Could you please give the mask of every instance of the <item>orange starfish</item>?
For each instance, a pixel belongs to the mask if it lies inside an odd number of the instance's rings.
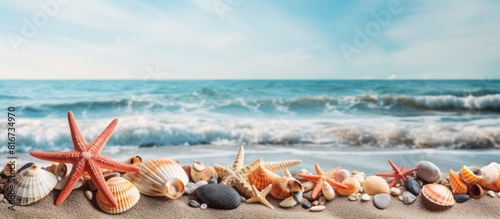
[[[334,177],[338,170],[340,170],[340,166],[326,173],[323,172],[320,167],[318,163],[316,163],[315,166],[316,171],[317,175],[307,174],[303,173],[299,173],[299,176],[310,181],[316,182],[316,184],[313,190],[312,194],[312,198],[316,198],[319,193],[322,189],[323,185],[323,182],[327,182],[329,184],[333,187],[338,188],[349,188],[345,185],[335,181]]]
[[[376,174],[377,176],[386,177],[395,177],[389,185],[389,188],[392,188],[400,179],[404,183],[406,179],[406,175],[407,175],[411,174],[417,170],[418,170],[418,167],[413,168],[405,171],[405,165],[402,166],[401,169],[398,169],[396,165],[390,160],[388,160],[388,161],[392,168],[394,172],[395,173],[380,173]]]
[[[44,152],[34,151],[30,153],[33,157],[54,162],[67,163],[72,163],[73,167],[68,180],[59,195],[55,203],[56,206],[61,205],[70,193],[75,185],[79,180],[85,171],[90,175],[92,181],[97,188],[104,193],[107,200],[113,207],[117,207],[117,202],[110,191],[101,172],[101,168],[110,169],[121,172],[138,172],[139,168],[135,166],[124,164],[110,159],[100,154],[101,151],[110,137],[117,124],[118,120],[114,119],[106,128],[102,133],[89,144],[86,141],[80,132],[75,119],[71,111],[68,111],[68,118],[74,150],[63,152]]]

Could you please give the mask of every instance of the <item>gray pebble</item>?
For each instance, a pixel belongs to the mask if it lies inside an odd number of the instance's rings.
[[[217,184],[217,181],[213,175],[212,175],[207,182],[209,183],[207,184]]]
[[[376,194],[375,196],[374,194],[373,201],[375,206],[380,209],[384,209],[387,208],[391,200],[391,196],[388,194]]]
[[[470,199],[471,197],[470,195],[466,194],[456,194],[458,195],[454,195],[454,197],[457,203],[462,203]]]
[[[428,183],[432,183],[436,182],[440,179],[441,173],[440,169],[434,164],[432,162],[426,161],[420,161],[417,165],[418,169],[416,172],[416,176],[420,179]]]
[[[411,192],[413,195],[418,196],[420,192],[420,187],[418,183],[415,179],[411,178],[407,178],[405,183],[407,191]]]
[[[4,203],[8,203],[8,200],[5,198],[3,198],[2,201]]]
[[[219,209],[234,209],[238,207],[241,203],[241,199],[239,193],[233,188],[229,186],[220,184],[207,184],[197,188],[194,193],[196,198],[199,202],[206,203],[209,207]]]
[[[305,198],[311,202],[316,200],[320,198],[319,197],[323,196],[322,195],[322,192],[318,192],[320,193],[314,198],[312,198],[312,189],[311,191],[304,193],[303,196]]]
[[[189,203],[189,206],[195,208],[196,208],[200,207],[200,203],[195,200],[191,200]]]
[[[190,188],[185,187],[184,190],[183,195],[190,195],[191,193],[189,189]]]
[[[403,203],[407,205],[411,204],[416,200],[416,196],[412,193],[408,191],[404,191],[402,195],[403,199]]]
[[[309,209],[311,207],[311,203],[309,201],[305,201],[301,203],[301,206],[305,209]]]
[[[246,198],[242,196],[240,196],[241,202],[246,202]]]

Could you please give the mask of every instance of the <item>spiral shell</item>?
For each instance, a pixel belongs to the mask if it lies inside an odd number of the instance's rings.
[[[323,182],[322,193],[328,201],[330,201],[334,199],[335,197],[335,192],[332,187],[331,185],[326,182]]]
[[[337,172],[334,177],[335,181],[340,182],[338,183],[342,183],[345,180],[351,177],[351,173],[347,170],[345,169],[341,169],[338,171]]]
[[[460,171],[460,175],[464,182],[468,184],[475,184],[479,183],[482,179],[483,178],[481,170],[475,166],[468,167],[464,165],[461,169]]]
[[[140,199],[140,195],[139,191],[132,183],[125,179],[121,177],[114,177],[110,179],[106,182],[109,189],[117,203],[117,207],[113,207],[111,203],[106,199],[104,194],[102,191],[98,190],[96,197],[96,201],[101,210],[107,213],[112,214],[118,214],[123,212],[133,207]]]
[[[142,163],[137,166],[141,169],[138,173],[127,173],[122,176],[134,184],[142,194],[153,196],[165,196],[171,199],[176,199],[183,194],[185,185],[188,183],[188,176],[181,166],[173,160],[165,159],[154,159]]]
[[[498,170],[494,165],[491,164],[481,168],[481,170],[483,177],[481,181],[481,183],[488,184],[490,184],[496,181],[499,175],[499,171]]]
[[[202,161],[194,160],[192,165],[190,168],[190,175],[193,182],[203,181],[207,181],[212,175],[216,174],[216,173],[213,168],[206,166]]]
[[[459,174],[450,169],[449,172],[449,182],[452,189],[452,192],[455,194],[467,194],[468,192],[468,187],[466,183],[460,178]]]
[[[63,178],[69,173],[67,165],[64,163],[52,163],[52,165],[44,168],[45,170],[50,172],[61,178]]]
[[[472,184],[468,186],[469,191],[469,195],[473,198],[478,199],[482,197],[484,193],[482,187],[478,184]]]
[[[347,186],[347,188],[336,188],[337,193],[343,196],[348,196],[359,192],[361,186],[359,182],[354,178],[349,178],[345,180],[341,183]]]
[[[138,164],[142,163],[142,158],[139,156],[133,156],[129,158],[123,163],[135,166],[140,165]]]
[[[293,193],[300,192],[304,191],[301,182],[292,177],[288,170],[285,169],[282,177],[275,177],[272,181],[272,187],[270,191],[271,195],[276,198],[279,199],[284,199],[293,195]]]
[[[37,165],[32,165],[32,166],[16,174],[15,178],[17,183],[14,189],[15,199],[15,203],[18,205],[28,205],[37,201],[43,198],[50,193],[55,186],[57,182],[57,178],[54,174],[49,172],[42,169]]]
[[[370,195],[382,194],[389,194],[390,192],[389,186],[385,180],[381,177],[377,176],[369,176],[363,181],[362,185],[364,192]]]
[[[440,184],[426,184],[428,185],[424,185],[422,189],[422,193],[426,199],[435,204],[441,206],[451,206],[455,204],[455,200],[452,193],[447,187]]]

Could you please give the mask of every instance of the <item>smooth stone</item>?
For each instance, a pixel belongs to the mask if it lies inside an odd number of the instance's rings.
[[[188,205],[191,207],[196,208],[200,207],[200,203],[199,202],[195,200],[190,200]]]
[[[309,201],[305,201],[301,203],[301,206],[305,209],[307,209],[311,208],[311,203]]]
[[[415,179],[411,178],[407,178],[406,182],[405,183],[407,191],[411,192],[413,195],[418,196],[420,192],[420,187],[418,183]]]
[[[200,205],[200,208],[204,210],[207,209],[208,205],[205,203],[204,203]]]
[[[69,178],[70,175],[67,175],[67,176],[58,181],[54,188],[56,190],[62,190],[66,183]],[[72,190],[80,188],[84,183],[84,180],[82,179],[80,179],[75,185]]]
[[[325,208],[325,206],[323,205],[317,205],[319,206],[314,206],[310,208],[310,211],[313,212],[319,212],[324,210]]]
[[[326,197],[322,196],[318,199],[318,204],[320,205],[324,205],[326,202]]]
[[[196,189],[195,193],[194,193],[197,200],[202,203],[206,203],[209,207],[219,209],[234,209],[238,207],[241,203],[241,199],[239,193],[233,188],[229,186],[220,184],[207,184],[200,187]]]
[[[398,198],[399,201],[403,201],[403,196],[401,195],[399,195]]]
[[[361,198],[356,194],[352,194],[348,196],[348,200],[351,201],[357,201]]]
[[[457,203],[462,203],[470,199],[472,197],[468,194],[456,194],[458,195],[454,195],[454,198]]]
[[[394,187],[393,186],[390,190],[391,195],[395,196],[399,196],[401,194],[401,190],[398,188]]]
[[[292,195],[294,199],[298,202],[301,202],[303,197],[303,192],[294,192]]]
[[[311,181],[307,181],[307,182],[302,183],[305,194],[306,193],[310,191],[312,191],[315,186],[315,183]]]
[[[391,196],[388,194],[376,194],[375,196],[374,194],[373,201],[375,206],[380,209],[384,209],[387,208],[391,200]]]
[[[185,187],[184,190],[183,195],[188,195],[192,194],[192,193],[189,188]]]
[[[246,202],[246,198],[242,196],[240,196],[241,202]]]
[[[316,198],[312,198],[312,190],[308,192],[305,192],[303,195],[304,199],[305,198],[311,202],[316,200],[320,198],[319,197],[323,196],[322,195],[322,194],[321,190],[320,192]]]
[[[404,204],[408,205],[413,203],[416,199],[416,197],[413,193],[409,191],[406,191],[402,193],[403,200],[402,200]]]
[[[428,183],[432,183],[436,182],[440,179],[441,173],[440,169],[434,164],[432,162],[428,161],[421,161],[415,166],[419,168],[416,172],[416,176],[423,181]]]
[[[88,190],[85,191],[85,197],[86,195],[87,199],[91,201],[93,197],[93,195],[92,191]]]
[[[214,179],[216,178],[212,175],[207,182],[209,184],[217,184],[217,179]]]
[[[362,195],[361,196],[361,200],[364,202],[372,200],[371,199],[370,195],[369,195],[365,193]]]
[[[195,185],[196,184],[192,182],[188,182],[185,187],[186,188],[190,189],[194,187]]]
[[[279,203],[279,206],[285,208],[290,208],[294,206],[298,203],[292,196],[290,196]]]
[[[8,203],[8,200],[5,198],[3,198],[2,201],[4,203]]]
[[[492,197],[495,197],[495,192],[494,192],[490,190],[490,191],[487,192],[488,195]]]
[[[319,205],[319,201],[317,200],[316,200],[312,202],[312,205],[315,206]]]

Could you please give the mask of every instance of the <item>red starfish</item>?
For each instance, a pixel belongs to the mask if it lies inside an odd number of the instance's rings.
[[[105,195],[109,203],[116,207],[117,203],[115,199],[106,184],[103,176],[101,172],[101,168],[110,169],[121,172],[138,172],[139,168],[135,166],[124,164],[110,159],[100,154],[101,151],[110,137],[117,124],[118,120],[114,119],[100,135],[89,144],[86,141],[80,132],[75,119],[71,111],[68,111],[68,118],[74,149],[73,151],[59,152],[44,152],[34,151],[29,153],[34,157],[44,160],[63,163],[72,163],[73,167],[68,180],[64,186],[57,199],[55,205],[59,207],[67,197],[84,172],[87,172],[90,176],[92,181]]]
[[[310,181],[316,182],[316,184],[313,190],[312,194],[312,198],[316,198],[319,193],[322,189],[324,180],[328,183],[333,187],[338,188],[347,188],[347,186],[335,181],[334,177],[339,169],[340,171],[340,167],[338,167],[326,173],[323,172],[320,167],[318,163],[316,163],[315,166],[316,171],[317,175],[308,174],[304,173],[299,173],[299,176]]]
[[[395,173],[378,173],[375,175],[379,176],[384,177],[395,177],[389,185],[390,189],[391,188],[400,180],[402,180],[402,182],[405,182],[406,178],[407,175],[411,174],[417,170],[418,170],[418,167],[415,167],[411,169],[405,171],[405,165],[402,166],[401,169],[398,169],[396,165],[390,160],[388,160],[394,172]]]

